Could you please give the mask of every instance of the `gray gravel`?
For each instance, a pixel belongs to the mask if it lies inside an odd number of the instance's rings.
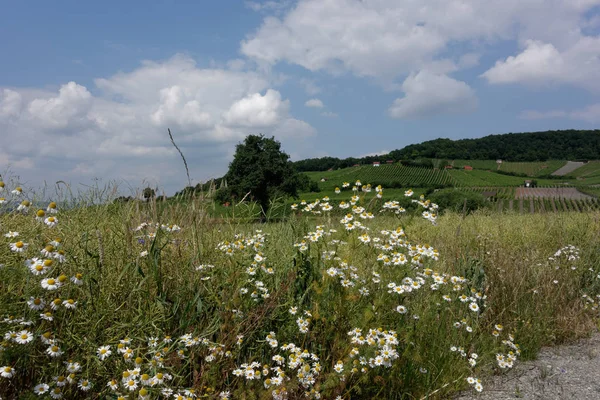
[[[583,162],[578,162],[568,161],[565,165],[554,172],[550,175],[561,176],[563,176],[568,174],[572,172],[576,169],[586,164]]]
[[[513,369],[504,375],[492,377],[488,380],[483,382],[484,389],[482,393],[470,392],[459,395],[455,400],[486,400],[533,399],[556,400],[560,399],[579,400],[595,400],[600,399],[600,334],[597,333],[590,338],[581,340],[573,344],[542,349],[536,361],[518,362]]]

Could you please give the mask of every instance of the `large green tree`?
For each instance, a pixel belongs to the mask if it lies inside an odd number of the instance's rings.
[[[145,200],[148,201],[153,198],[154,198],[156,194],[155,190],[149,187],[147,187],[143,190],[142,194]]]
[[[224,178],[228,187],[220,189],[222,195],[231,196],[239,201],[247,195],[253,200],[259,203],[265,213],[269,207],[270,200],[276,197],[285,196],[297,196],[297,191],[300,184],[300,178],[287,154],[281,150],[281,144],[273,138],[268,138],[261,135],[248,135],[243,142],[237,145],[233,161],[229,164],[229,169]]]

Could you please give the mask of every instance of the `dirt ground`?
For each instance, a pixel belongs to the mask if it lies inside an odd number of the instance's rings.
[[[526,198],[556,198],[575,199],[579,200],[586,199],[591,199],[594,197],[580,192],[575,188],[570,187],[560,188],[532,188],[520,187],[516,188],[515,195],[515,199]]]
[[[591,338],[583,339],[573,344],[542,349],[538,356],[537,360],[517,363],[513,370],[502,376],[495,376],[483,382],[484,389],[483,393],[470,392],[459,395],[453,400],[482,400],[533,399],[556,400],[560,399],[579,400],[600,400],[600,334],[596,333]]]

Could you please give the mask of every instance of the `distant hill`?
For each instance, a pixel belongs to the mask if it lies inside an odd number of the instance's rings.
[[[329,169],[345,168],[357,164],[369,164],[375,161],[406,161],[409,165],[411,160],[430,159],[492,160],[501,159],[507,161],[583,160],[600,159],[600,130],[565,130],[561,131],[550,131],[491,135],[475,139],[464,139],[454,140],[442,138],[411,145],[402,148],[383,155],[358,158],[349,158],[341,159],[333,157],[316,158],[297,161],[294,164],[299,171],[325,171]]]

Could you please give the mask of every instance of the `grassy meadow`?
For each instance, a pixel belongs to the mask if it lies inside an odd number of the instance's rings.
[[[297,205],[279,222],[257,224],[233,215],[217,219],[210,217],[212,204],[191,198],[185,205],[137,201],[107,204],[84,203],[64,209],[46,204],[41,211],[31,206],[12,211],[7,206],[27,203],[28,193],[11,193],[6,186],[0,221],[0,398],[126,399],[189,398],[224,399],[430,399],[445,398],[459,390],[485,391],[485,377],[505,373],[517,362],[534,357],[542,345],[559,343],[589,334],[597,325],[600,284],[600,213],[499,214],[484,210],[468,215],[441,213],[426,199],[412,198],[413,210],[366,192],[344,200],[323,200]]]

